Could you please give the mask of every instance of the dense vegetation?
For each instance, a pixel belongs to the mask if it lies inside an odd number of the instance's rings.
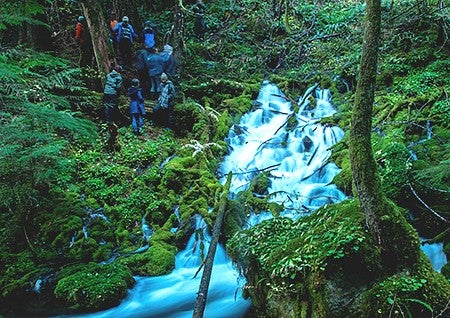
[[[103,121],[102,92],[97,83],[105,77],[95,68],[77,68],[78,55],[73,37],[74,19],[83,12],[77,1],[9,1],[0,8],[0,121],[0,265],[0,315],[19,311],[26,302],[32,312],[100,309],[115,305],[133,283],[132,275],[161,275],[173,270],[175,255],[192,232],[191,216],[198,212],[211,225],[222,189],[216,174],[218,164],[226,152],[225,137],[231,124],[252,107],[252,100],[266,76],[294,100],[315,82],[331,90],[339,113],[323,120],[348,132],[361,52],[365,6],[362,1],[262,1],[253,0],[206,2],[208,31],[205,41],[198,41],[193,34],[192,2],[184,2],[185,24],[182,68],[176,83],[178,92],[175,110],[176,126],[172,132],[146,123],[143,142],[133,136],[127,117],[127,97],[121,97],[121,109],[124,117],[115,148],[107,147],[108,132]],[[402,268],[386,268],[379,260],[379,251],[365,227],[357,199],[326,207],[299,221],[275,218],[244,232],[240,228],[248,211],[271,211],[276,215],[281,208],[252,193],[264,193],[264,176],[260,174],[250,188],[228,203],[228,212],[222,240],[246,274],[257,316],[338,317],[436,317],[448,309],[450,268],[446,265],[441,274],[433,272],[424,255],[418,255],[419,261]],[[382,37],[376,86],[373,122],[373,149],[386,196],[392,201],[397,219],[384,220],[388,226],[396,222],[416,228],[420,236],[445,244],[445,253],[450,257],[449,207],[450,203],[450,105],[448,97],[450,78],[449,12],[443,1],[410,0],[406,1],[382,1]],[[174,4],[170,1],[133,1],[137,6],[128,6],[130,0],[115,9],[138,22],[151,18],[159,26],[158,45],[170,40]],[[350,197],[353,193],[347,133],[343,140],[333,147],[333,160],[343,169],[334,181]],[[143,234],[143,219],[154,231],[144,252],[133,253],[147,244]],[[408,248],[397,246],[400,251],[418,250],[418,235],[413,233]],[[117,6],[116,1],[101,1],[104,9]],[[33,289],[41,280],[43,285],[39,295]],[[129,82],[134,74],[130,71],[124,75]],[[176,208],[181,215],[180,223],[173,212]],[[170,229],[176,226],[181,230],[173,234]],[[114,258],[113,264],[100,265]]]

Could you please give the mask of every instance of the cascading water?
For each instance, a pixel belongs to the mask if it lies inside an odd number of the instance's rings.
[[[270,185],[268,189],[270,200],[285,206],[283,216],[294,218],[307,214],[326,204],[339,202],[346,197],[331,181],[339,171],[338,167],[333,163],[328,161],[330,154],[329,148],[343,137],[344,133],[338,126],[321,125],[317,122],[323,117],[331,115],[337,111],[330,102],[331,96],[328,90],[321,90],[315,86],[306,92],[299,106],[298,112],[294,114],[291,104],[277,86],[265,81],[257,99],[257,108],[243,116],[239,124],[232,127],[227,140],[231,151],[221,165],[221,172],[225,175],[230,171],[234,172],[230,192],[235,194],[247,188],[255,175],[263,171],[269,171]],[[311,110],[310,97],[315,92],[316,106]],[[290,123],[293,118],[297,123],[294,128]]]
[[[232,126],[227,141],[231,151],[221,164],[220,171],[224,176],[230,171],[234,172],[230,190],[232,196],[247,188],[254,176],[262,171],[270,170],[270,199],[286,207],[283,215],[295,218],[308,213],[327,203],[335,203],[345,198],[344,194],[330,182],[339,170],[333,163],[327,162],[330,155],[328,148],[341,139],[344,133],[339,127],[323,126],[317,123],[321,117],[331,115],[336,111],[329,101],[331,97],[328,91],[312,88],[305,93],[297,113],[293,113],[291,104],[276,86],[265,81],[256,102],[259,106],[242,117],[239,125]],[[201,218],[197,217],[197,234],[192,235],[185,249],[176,255],[176,265],[174,271],[169,275],[154,277],[135,277],[136,283],[119,306],[105,311],[70,317],[134,317],[177,317],[192,317],[193,310],[202,272],[193,278],[201,264],[199,230],[202,229],[205,256],[209,247],[210,235],[205,231],[206,225]],[[209,318],[233,318],[244,317],[251,306],[251,301],[242,299],[242,287],[245,282],[234,267],[220,243],[216,252],[204,317]],[[251,227],[264,219],[271,218],[271,214],[264,211],[257,215],[252,213],[247,222],[247,227]],[[309,95],[316,93],[316,106],[310,111]],[[291,116],[295,116],[298,124],[294,127],[288,126],[287,122]]]
[[[283,205],[285,209],[282,215],[296,219],[326,204],[339,202],[347,197],[330,181],[340,171],[335,164],[328,161],[330,154],[329,148],[343,137],[344,133],[339,127],[319,124],[320,119],[337,112],[331,103],[331,96],[328,90],[319,89],[315,86],[309,89],[300,101],[298,111],[294,113],[291,104],[277,86],[268,82],[264,82],[256,102],[256,108],[242,117],[240,123],[231,128],[227,140],[230,150],[220,167],[220,172],[224,177],[220,180],[224,184],[229,171],[234,172],[229,195],[234,196],[239,192],[248,188],[253,177],[264,170],[269,172],[270,186],[268,190],[271,201]],[[196,232],[191,237],[184,251],[177,254],[175,270],[169,275],[155,277],[135,277],[136,284],[119,306],[108,310],[91,314],[78,315],[73,317],[134,317],[147,317],[170,318],[192,317],[193,310],[202,272],[197,273],[202,261],[201,253],[206,254],[209,247],[210,237],[206,229],[206,225],[201,217],[197,216]],[[244,317],[251,307],[251,301],[242,299],[242,287],[245,281],[237,272],[220,243],[216,252],[204,317],[209,318],[233,318]],[[263,211],[259,214],[251,213],[247,221],[246,227],[250,227],[273,216],[268,212]],[[311,106],[310,99],[315,94],[315,107]],[[291,122],[293,118],[296,122],[295,128]],[[174,210],[178,219],[178,209]],[[203,253],[200,247],[204,243]]]
[[[207,225],[200,216],[196,214],[196,229],[190,238],[185,249],[177,254],[175,268],[172,273],[163,276],[151,277],[135,277],[136,281],[135,286],[131,289],[126,297],[119,306],[104,311],[88,314],[59,316],[63,317],[108,318],[114,317],[129,318],[174,318],[191,317],[199,287],[202,271],[197,272],[208,249],[211,238],[207,230]],[[239,276],[222,246],[218,244],[216,252],[208,296],[208,301],[205,311],[205,318],[235,318],[243,317],[250,307],[251,301],[243,299],[241,293],[244,282]]]

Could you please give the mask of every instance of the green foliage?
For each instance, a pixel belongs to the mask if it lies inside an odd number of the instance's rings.
[[[33,25],[42,25],[47,26],[42,22],[33,18],[35,15],[40,14],[45,12],[45,8],[38,1],[26,0],[28,1],[23,0],[21,1],[7,1],[3,2],[0,8],[0,31],[5,30],[10,26],[18,26],[27,23]]]
[[[420,263],[410,271],[404,271],[380,281],[375,284],[364,296],[364,301],[368,315],[372,317],[385,317],[388,315],[392,317],[433,317],[438,314],[444,312],[448,309],[448,300],[450,296],[449,282],[440,274],[430,270],[428,262],[423,254]]]
[[[375,152],[374,156],[379,165],[379,170],[383,183],[383,187],[385,192],[388,197],[396,201],[401,201],[409,182],[408,177],[411,167],[411,163],[409,159],[411,155],[405,146],[401,143],[395,141],[391,142],[384,140],[380,150]]]
[[[117,264],[99,265],[92,263],[82,269],[78,266],[76,272],[71,273],[68,269],[58,281],[55,290],[55,296],[64,301],[70,306],[75,306],[81,309],[99,310],[115,306],[119,303],[120,299],[124,297],[128,289],[133,285],[134,281],[131,271],[125,266]]]
[[[287,218],[275,218],[261,223],[246,231],[236,234],[229,242],[227,246],[233,258],[248,266],[250,262],[256,262],[261,271],[260,275],[268,279],[273,288],[281,287],[283,283],[298,282],[304,281],[310,272],[317,269],[325,271],[329,265],[334,266],[338,260],[348,258],[355,254],[362,254],[365,259],[374,252],[369,253],[370,240],[361,226],[362,216],[354,202],[346,202],[334,207],[330,207],[319,210],[312,215],[294,222]],[[370,271],[366,263],[362,267],[356,266],[354,267]]]

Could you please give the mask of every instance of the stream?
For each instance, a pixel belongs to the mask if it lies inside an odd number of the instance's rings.
[[[315,86],[307,90],[295,109],[289,100],[276,85],[264,81],[258,97],[251,111],[241,117],[240,123],[232,126],[226,140],[230,150],[219,167],[220,180],[223,185],[229,171],[234,172],[229,195],[233,198],[239,192],[248,188],[252,179],[261,172],[267,172],[270,183],[268,190],[270,201],[278,203],[284,206],[283,216],[295,219],[309,214],[324,205],[339,202],[347,198],[332,182],[332,178],[341,170],[329,160],[331,153],[330,148],[344,136],[344,132],[337,126],[319,124],[321,117],[329,116],[337,111],[331,102],[331,95],[329,91]],[[196,216],[196,229],[204,235],[192,235],[185,249],[177,254],[175,270],[168,275],[153,277],[135,277],[136,283],[119,306],[104,311],[88,314],[58,316],[61,317],[89,317],[93,318],[110,317],[144,317],[173,318],[191,317],[203,270],[197,272],[202,260],[199,237],[203,237],[204,251],[205,256],[211,237],[201,216]],[[204,318],[234,318],[245,317],[251,306],[251,300],[242,298],[242,288],[246,281],[237,271],[234,265],[226,254],[224,247],[219,244],[216,252]],[[442,258],[441,246],[432,246],[424,245],[423,249],[428,256],[433,255],[434,263],[441,267],[447,261]],[[246,227],[250,227],[273,216],[268,212],[251,213],[248,218]]]

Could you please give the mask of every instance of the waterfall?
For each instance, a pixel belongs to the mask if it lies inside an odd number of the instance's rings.
[[[170,274],[156,277],[135,277],[136,283],[119,306],[104,311],[88,314],[58,316],[62,317],[107,318],[113,317],[130,318],[176,318],[191,317],[200,283],[202,271],[197,272],[209,247],[211,237],[207,230],[207,225],[200,215],[195,216],[196,223],[195,230],[188,242],[185,249],[176,255],[175,268]],[[208,296],[208,300],[205,311],[204,318],[236,318],[243,317],[250,307],[251,301],[242,299],[242,287],[245,283],[236,271],[223,246],[218,245],[216,252]]]
[[[257,99],[259,107],[253,111],[242,116],[240,123],[231,128],[227,141],[233,151],[223,160],[220,170],[225,177],[230,170],[234,173],[230,192],[235,193],[247,189],[256,171],[266,171],[270,166],[269,177],[270,185],[268,190],[271,201],[281,205],[285,208],[282,215],[296,218],[309,213],[326,204],[338,202],[345,199],[345,195],[331,183],[334,176],[339,172],[339,168],[328,160],[331,153],[329,148],[343,137],[344,133],[338,126],[319,125],[320,118],[331,115],[337,111],[331,103],[331,95],[328,89],[319,89],[316,84],[306,92],[299,104],[299,111],[295,114],[291,103],[280,90],[277,86],[265,81]],[[286,123],[293,117],[298,124],[293,128]],[[310,104],[310,97],[315,94],[316,104],[313,108]],[[224,176],[220,182],[226,181]]]
[[[301,99],[296,114],[289,101],[276,85],[265,81],[256,100],[254,109],[241,117],[240,122],[232,127],[226,140],[229,147],[229,153],[224,159],[219,170],[222,176],[220,182],[224,184],[229,171],[234,172],[229,195],[233,198],[238,192],[248,188],[253,177],[263,171],[269,171],[269,191],[270,201],[280,203],[284,208],[282,215],[295,219],[307,214],[326,204],[339,202],[347,197],[330,182],[340,169],[333,163],[329,162],[330,152],[329,148],[343,137],[344,133],[338,126],[322,125],[318,123],[321,117],[331,115],[337,111],[332,104],[330,90],[320,89],[316,85],[307,90]],[[136,283],[119,306],[97,313],[79,315],[71,317],[125,317],[134,318],[138,317],[173,318],[191,317],[202,272],[196,273],[208,251],[211,238],[203,219],[197,214],[195,230],[188,242],[185,249],[177,254],[175,268],[171,274],[155,277],[135,277]],[[216,251],[204,318],[235,318],[244,317],[251,307],[251,301],[242,298],[242,291],[245,281],[239,274],[226,254],[224,247],[219,244]],[[249,228],[272,216],[268,210],[250,214],[244,228]],[[286,122],[293,118],[298,124],[294,127]],[[174,214],[180,222],[178,208],[174,208]],[[315,105],[311,105],[310,100],[312,96],[316,99]],[[174,227],[171,232],[176,232],[178,228]]]

